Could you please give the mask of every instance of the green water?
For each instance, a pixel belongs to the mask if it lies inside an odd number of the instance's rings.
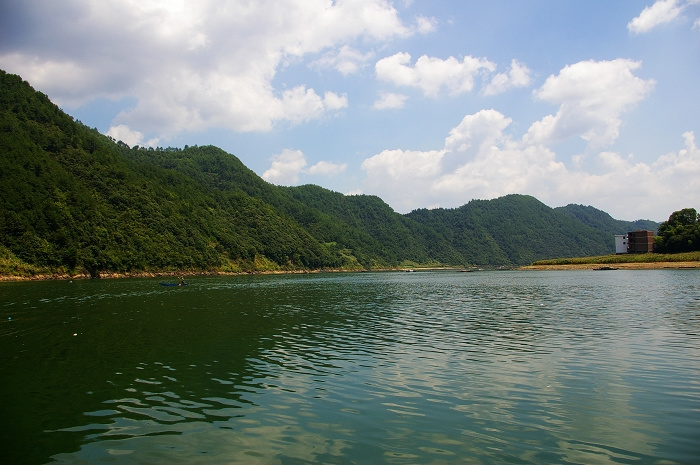
[[[158,280],[138,279],[0,284],[0,463],[115,463],[298,464],[303,463],[376,464],[528,463],[641,464],[700,463],[700,273],[696,270],[619,271],[366,273],[192,278],[189,287],[161,287]]]

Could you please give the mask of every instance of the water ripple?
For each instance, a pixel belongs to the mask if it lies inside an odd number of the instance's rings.
[[[0,340],[13,356],[1,368],[37,401],[33,414],[42,429],[37,435],[51,434],[65,449],[46,451],[58,463],[112,462],[127,463],[459,463],[691,463],[700,453],[700,288],[697,273],[661,271],[642,273],[436,272],[204,278],[185,289],[162,289],[152,280],[110,282],[105,287],[89,282],[81,293],[57,284],[53,295],[22,294],[1,308],[13,319],[0,328]],[[41,384],[26,375],[23,366],[32,366]],[[5,399],[14,392],[3,386]],[[8,347],[24,347],[23,353]]]

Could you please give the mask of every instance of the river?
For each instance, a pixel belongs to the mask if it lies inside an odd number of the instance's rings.
[[[618,270],[614,271],[436,271],[216,277],[192,277],[187,287],[164,287],[155,279],[122,279],[0,283],[0,463],[239,464],[438,464],[471,463],[700,464],[700,270]]]

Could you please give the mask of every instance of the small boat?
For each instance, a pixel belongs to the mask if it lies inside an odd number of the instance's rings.
[[[185,286],[189,284],[189,283],[186,282],[182,283],[175,283],[161,282],[160,284],[163,286],[177,287],[181,286]]]
[[[617,270],[619,268],[608,266],[601,266],[603,267],[594,268],[594,270],[603,271],[613,270]]]

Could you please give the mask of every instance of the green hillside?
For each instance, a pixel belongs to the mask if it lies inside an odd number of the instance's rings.
[[[193,160],[206,157],[207,148],[197,149],[187,156],[176,150],[132,150],[74,121],[17,77],[3,73],[0,77],[0,153],[2,157],[0,192],[3,200],[0,221],[3,247],[18,259],[30,265],[72,272],[86,270],[93,276],[105,271],[126,272],[149,270],[219,270],[312,268],[339,265],[328,250],[297,223],[258,197],[252,197],[239,189],[216,189],[200,181],[208,173],[197,168]],[[174,166],[170,168],[159,168],[139,158],[168,158]],[[240,164],[243,174],[255,179],[255,175]],[[227,156],[226,164],[241,163],[231,156]],[[211,148],[218,156],[221,151]]]
[[[660,224],[650,220],[625,221],[613,219],[609,214],[593,207],[574,204],[570,204],[566,206],[555,208],[555,210],[570,216],[593,228],[598,229],[604,232],[608,235],[625,234],[628,232],[638,230],[652,230],[655,234]]]
[[[467,263],[465,256],[434,231],[430,225],[422,225],[406,216],[397,214],[379,197],[366,195],[346,196],[312,185],[285,188],[294,198],[331,218],[333,223],[344,225],[360,234],[346,239],[349,244],[362,250],[366,249],[376,255],[397,264],[411,262],[426,264],[431,262],[455,264]]]
[[[464,252],[469,263],[492,265],[526,264],[543,257],[565,257],[606,254],[614,250],[614,238],[602,231],[588,226],[573,218],[547,206],[530,196],[520,195],[510,195],[494,200],[474,200],[457,209],[418,210],[411,212],[408,217],[423,224],[429,224],[442,236],[447,238],[453,246]]]
[[[127,146],[77,122],[19,77],[0,71],[0,274],[66,273],[98,276],[107,272],[182,271],[249,271],[382,268],[406,265],[521,265],[539,259],[611,253],[614,243],[609,225],[595,223],[572,213],[573,208],[551,209],[530,196],[514,195],[488,201],[475,200],[457,209],[418,210],[406,215],[399,214],[377,196],[348,196],[316,186],[280,187],[265,182],[233,155],[213,146],[158,149]]]

